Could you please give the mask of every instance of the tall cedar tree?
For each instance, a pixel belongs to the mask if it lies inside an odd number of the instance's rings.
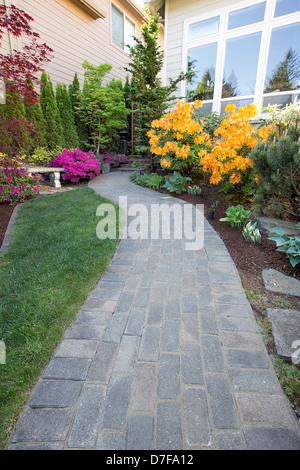
[[[75,124],[73,111],[71,101],[65,84],[62,85],[58,82],[56,89],[56,99],[60,115],[61,122],[63,130],[65,141],[65,145],[70,149],[75,149],[79,148],[79,140]]]
[[[139,153],[150,155],[150,148],[147,133],[151,127],[152,120],[160,119],[173,102],[179,98],[172,94],[177,90],[178,84],[183,80],[190,79],[194,72],[190,71],[184,75],[183,71],[175,80],[169,78],[169,85],[163,87],[160,76],[163,66],[164,53],[158,44],[161,19],[159,15],[153,15],[147,7],[146,12],[148,17],[148,21],[143,23],[141,28],[142,38],[141,40],[136,37],[134,46],[129,47],[131,61],[125,69],[132,74],[132,90],[134,105],[136,111],[138,124],[134,129],[136,144],[135,151]],[[153,166],[153,158],[151,155],[151,166]]]
[[[69,86],[68,92],[71,102],[74,115],[75,123],[76,128],[79,140],[79,146],[81,150],[87,151],[89,148],[89,144],[90,138],[88,128],[86,124],[82,119],[80,112],[80,102],[81,100],[80,95],[81,91],[80,89],[80,85],[77,73],[75,73],[73,81]]]
[[[33,31],[29,23],[34,19],[23,10],[19,9],[15,6],[0,5],[0,47],[5,33],[10,33],[14,38],[25,37],[29,39],[20,51],[15,50],[11,53],[7,54],[0,53],[0,81],[3,81],[6,86],[6,105],[0,105],[0,132],[2,136],[0,144],[0,151],[8,154],[8,156],[14,156],[19,154],[27,143],[24,139],[24,133],[28,135],[32,127],[23,116],[16,117],[19,111],[9,112],[3,106],[14,106],[19,107],[17,96],[24,97],[27,85],[26,80],[28,79],[36,85],[40,84],[37,73],[41,72],[45,63],[51,60],[53,50],[45,44],[38,44],[39,34]],[[38,93],[33,90],[31,94],[26,97],[31,102],[38,102]],[[11,161],[8,158],[3,165],[10,165]],[[13,96],[16,100],[15,106]]]
[[[47,144],[48,148],[52,150],[58,147],[62,147],[65,145],[63,131],[61,123],[59,111],[55,97],[52,83],[49,76],[43,71],[41,78],[41,86],[40,99],[41,107],[45,121],[46,125],[46,134]]]
[[[34,128],[33,132],[31,133],[31,137],[27,147],[27,153],[30,154],[38,147],[47,147],[46,132],[46,126],[45,121],[39,102],[32,102],[31,97],[34,92],[33,82],[28,77],[26,80],[26,88],[23,100],[25,108],[25,115],[27,120]]]

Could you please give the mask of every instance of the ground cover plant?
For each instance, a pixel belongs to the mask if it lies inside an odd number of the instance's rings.
[[[3,447],[20,409],[28,397],[29,392],[59,342],[66,327],[70,325],[78,311],[102,274],[106,269],[117,247],[118,240],[99,240],[96,235],[96,227],[100,217],[96,217],[97,206],[106,201],[89,188],[85,187],[32,200],[21,206],[13,231],[13,237],[8,250],[0,260],[0,337],[6,346],[6,364],[0,366],[0,440]]]

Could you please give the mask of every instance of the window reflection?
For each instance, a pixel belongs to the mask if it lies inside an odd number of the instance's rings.
[[[246,106],[253,103],[253,99],[243,99],[241,100],[230,100],[222,101],[221,104],[221,108],[220,113],[221,115],[225,113],[225,110],[228,104],[233,104],[235,105],[237,109],[243,106]]]
[[[276,5],[275,13],[275,17],[277,17],[292,13],[299,11],[300,11],[300,0],[277,0]]]
[[[225,65],[223,79],[222,98],[254,94],[255,88],[258,61],[260,48],[261,36],[261,32],[252,34],[241,37],[230,39],[227,42],[226,48]]]
[[[228,24],[228,28],[229,30],[248,25],[259,22],[264,20],[266,2],[263,2],[256,5],[245,8],[235,11],[229,13]]]
[[[300,45],[299,41],[300,33],[300,22],[292,25],[282,27],[274,29],[272,32],[267,69],[264,93],[293,90],[300,89]]]
[[[215,79],[215,73],[217,50],[217,43],[212,43],[207,45],[191,48],[188,49],[188,70],[196,69],[196,72],[193,78],[187,85],[187,95],[188,101],[201,100],[209,100],[213,98]]]
[[[112,5],[112,39],[113,43],[117,45],[122,48],[123,48],[123,38],[124,34],[123,25],[123,14],[117,9]]]
[[[191,40],[200,38],[208,35],[215,34],[219,32],[219,23],[220,19],[218,15],[217,17],[211,18],[207,20],[197,22],[189,25],[188,32],[188,40]]]

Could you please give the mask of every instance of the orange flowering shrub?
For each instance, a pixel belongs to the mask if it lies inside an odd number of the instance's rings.
[[[206,149],[202,149],[198,154],[204,171],[211,171],[210,183],[215,184],[220,183],[224,175],[229,176],[230,183],[235,184],[240,183],[242,174],[249,168],[253,168],[253,161],[246,155],[257,145],[258,141],[265,142],[270,132],[271,127],[265,127],[259,130],[251,124],[250,119],[254,117],[257,113],[256,106],[252,104],[247,106],[242,107],[237,110],[235,105],[231,104],[226,107],[227,117],[222,121],[220,126],[215,132],[216,139],[210,150]]]
[[[201,123],[193,119],[194,110],[202,106],[202,101],[196,101],[192,104],[180,100],[177,104],[175,109],[159,120],[152,121],[152,127],[147,134],[148,135],[152,153],[162,157],[160,163],[163,168],[171,168],[176,169],[183,168],[187,169],[196,164],[200,164],[198,153],[203,149],[211,145],[210,138],[208,134],[204,132]]]

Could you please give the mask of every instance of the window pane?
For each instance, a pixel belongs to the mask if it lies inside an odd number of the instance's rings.
[[[195,110],[193,115],[195,120],[197,120],[204,116],[206,116],[212,112],[213,103],[211,102],[203,102],[203,106],[200,108],[198,108]]]
[[[228,104],[234,104],[235,105],[237,109],[243,106],[246,106],[253,103],[253,99],[243,99],[241,100],[230,100],[222,101],[221,104],[221,109],[220,113],[221,115],[225,113],[225,110]]]
[[[267,95],[263,97],[263,108],[268,107],[269,105],[273,106],[274,105],[279,105],[282,107],[284,107],[294,101],[295,95],[291,94],[280,94],[276,95]]]
[[[126,47],[126,45],[133,46],[134,44],[134,38],[133,38],[135,34],[135,25],[129,18],[125,17],[124,32],[125,51],[129,52],[128,47]]]
[[[199,38],[213,34],[215,34],[219,32],[219,27],[220,17],[219,16],[213,18],[195,23],[189,25],[188,34],[188,40],[198,39]]]
[[[123,14],[112,5],[112,39],[113,43],[117,45],[123,49],[124,47],[124,39],[123,18]]]
[[[300,0],[277,0],[276,5],[275,13],[275,17],[277,17],[292,13],[299,11],[300,11]]]
[[[226,46],[225,66],[223,78],[222,97],[223,98],[246,95],[254,95],[255,91],[256,78],[258,61],[260,49],[261,36],[261,32],[252,34],[228,40]]]
[[[187,97],[188,101],[213,99],[215,77],[215,73],[217,50],[217,43],[212,43],[210,44],[196,47],[188,49],[188,71],[195,69],[196,73],[190,82],[187,83]]]
[[[256,5],[229,13],[228,26],[229,30],[248,25],[259,22],[264,20],[266,2],[264,2]]]
[[[300,43],[299,39],[300,35],[300,23],[295,23],[295,24],[273,29],[271,39],[267,68],[264,93],[279,91],[295,90],[300,88]]]

